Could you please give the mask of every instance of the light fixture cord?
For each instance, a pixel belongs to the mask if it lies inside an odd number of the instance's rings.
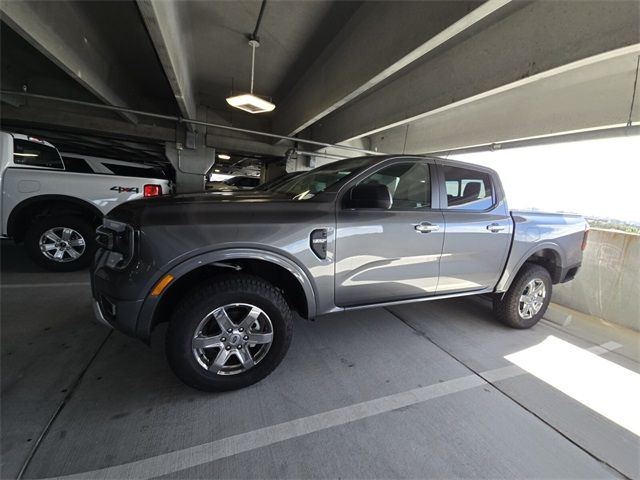
[[[253,94],[254,82],[254,73],[255,55],[255,51],[256,45],[252,43],[252,55],[251,72],[250,93]]]

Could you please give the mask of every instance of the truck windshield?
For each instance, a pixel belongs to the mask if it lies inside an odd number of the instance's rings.
[[[373,157],[357,157],[333,162],[301,174],[290,180],[282,184],[277,185],[270,189],[270,191],[290,195],[295,199],[302,200],[308,199],[324,191],[344,178],[358,172],[371,163]]]

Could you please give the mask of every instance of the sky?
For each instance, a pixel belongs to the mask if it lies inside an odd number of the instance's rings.
[[[553,212],[561,211],[634,222],[640,225],[640,135],[624,137],[516,148],[468,154],[450,154],[448,158],[489,166],[499,172],[510,209],[536,209]]]

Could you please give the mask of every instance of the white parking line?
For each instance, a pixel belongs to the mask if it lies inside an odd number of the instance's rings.
[[[479,375],[470,375],[348,406],[243,433],[200,445],[120,465],[55,478],[67,480],[76,479],[118,479],[125,478],[146,479],[169,474],[287,440],[388,412],[451,394],[489,384],[480,377],[488,378],[492,381],[502,380],[525,374],[524,370],[513,365],[484,372]],[[613,342],[609,342],[600,346],[595,346],[585,350],[599,355],[621,346]]]
[[[16,284],[4,284],[0,285],[0,288],[5,289],[35,288],[49,288],[62,287],[85,286],[90,286],[90,282],[60,282],[58,283],[38,283]]]

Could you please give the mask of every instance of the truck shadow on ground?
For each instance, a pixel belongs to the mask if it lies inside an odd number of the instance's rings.
[[[2,240],[0,243],[0,262],[2,274],[11,273],[43,273],[48,271],[36,265],[28,256],[23,246],[16,244],[11,240]]]

